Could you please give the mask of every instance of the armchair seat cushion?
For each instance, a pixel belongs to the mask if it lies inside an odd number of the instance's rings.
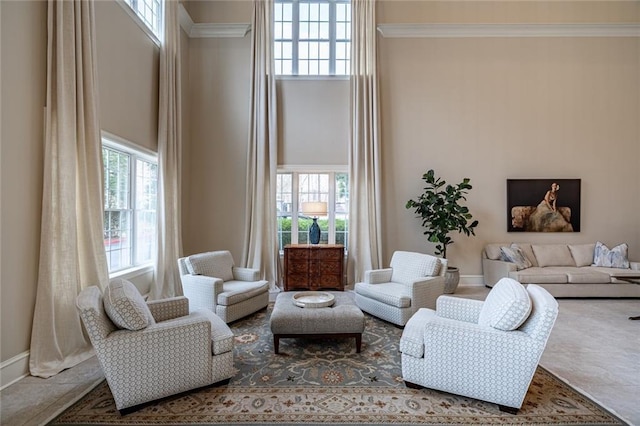
[[[356,283],[354,290],[358,294],[394,307],[401,308],[406,308],[411,306],[411,297],[406,294],[406,286],[402,284],[391,282],[387,283],[372,284],[364,283]]]
[[[115,325],[121,329],[136,331],[143,329],[155,323],[153,316],[144,299],[135,286],[129,281],[119,278],[115,278],[110,281],[105,290],[103,300],[104,309],[111,320]]]
[[[269,290],[268,282],[264,280],[252,282],[250,282],[231,280],[223,283],[223,292],[218,295],[217,304],[225,306],[235,305],[236,304],[254,297]]]

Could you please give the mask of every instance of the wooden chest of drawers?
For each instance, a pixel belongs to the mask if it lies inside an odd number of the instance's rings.
[[[344,246],[339,244],[320,244],[316,245],[306,244],[289,244],[284,247],[284,290],[289,291],[298,289],[315,291],[322,289],[344,290],[343,278]]]

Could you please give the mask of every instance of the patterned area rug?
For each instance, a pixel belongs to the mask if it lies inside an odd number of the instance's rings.
[[[272,335],[268,325],[271,307],[231,325],[235,337],[235,366],[239,370],[228,385],[203,389],[167,398],[150,404],[133,413],[120,417],[107,385],[104,381],[55,419],[49,425],[213,425],[236,424],[267,425],[276,424],[305,425],[320,424],[343,425],[483,425],[490,424],[515,425],[625,425],[620,420],[542,368],[538,368],[522,408],[516,416],[500,412],[497,405],[428,389],[417,390],[406,388],[402,380],[398,345],[402,330],[366,314],[366,326],[360,355],[355,352],[355,339],[316,340],[310,339],[281,339],[279,356],[273,353]]]

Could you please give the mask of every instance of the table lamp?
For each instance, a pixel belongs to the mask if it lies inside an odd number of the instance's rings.
[[[318,216],[327,216],[327,202],[303,202],[301,206],[301,212],[308,216],[312,216],[313,222],[309,229],[309,242],[312,244],[318,244],[320,240],[320,236],[321,232],[319,225],[317,223]]]

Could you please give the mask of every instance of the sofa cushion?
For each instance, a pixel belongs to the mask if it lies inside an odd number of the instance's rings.
[[[526,257],[521,249],[517,245],[513,244],[509,247],[501,247],[502,257],[501,255],[501,260],[507,261],[515,264],[517,269],[520,270],[528,268],[532,266],[532,264]]]
[[[501,278],[496,284],[489,293],[481,309],[479,317],[478,324],[491,327],[505,331],[515,330],[527,319],[531,311],[532,305],[529,295],[525,287],[517,281],[509,278]]]
[[[418,278],[430,276],[437,276],[440,272],[440,262],[439,258],[425,254],[412,252],[396,251],[392,257],[390,265],[392,269],[392,274],[391,281],[404,284],[409,284]]]
[[[108,284],[103,295],[103,303],[105,311],[113,323],[118,327],[122,329],[133,330],[140,330],[155,323],[155,321],[143,297],[134,285],[129,281],[119,278],[114,278]]]
[[[595,244],[590,244],[568,245],[569,249],[577,267],[582,267],[591,265],[593,263],[594,257]]]
[[[621,244],[610,249],[605,245],[599,241],[595,243],[593,266],[619,268],[628,269],[630,266],[628,258],[628,245],[625,243]]]
[[[568,245],[564,244],[545,244],[543,245],[532,245],[532,248],[538,263],[539,267],[556,266],[576,266],[576,264],[569,249]]]
[[[355,293],[397,308],[406,308],[411,306],[411,297],[407,293],[407,288],[405,285],[397,283],[369,284],[367,283],[356,283],[354,289]]]
[[[563,269],[567,276],[567,283],[602,284],[610,283],[611,279],[609,274],[598,271],[591,267],[571,268],[567,267]]]
[[[185,263],[190,274],[208,276],[222,279],[224,281],[228,281],[233,279],[233,271],[234,261],[229,251],[215,251],[192,255],[187,258]]]
[[[536,284],[557,283],[567,283],[568,278],[565,271],[551,268],[531,267],[520,271],[513,271],[509,272],[509,277],[523,284],[527,284],[532,283]]]

